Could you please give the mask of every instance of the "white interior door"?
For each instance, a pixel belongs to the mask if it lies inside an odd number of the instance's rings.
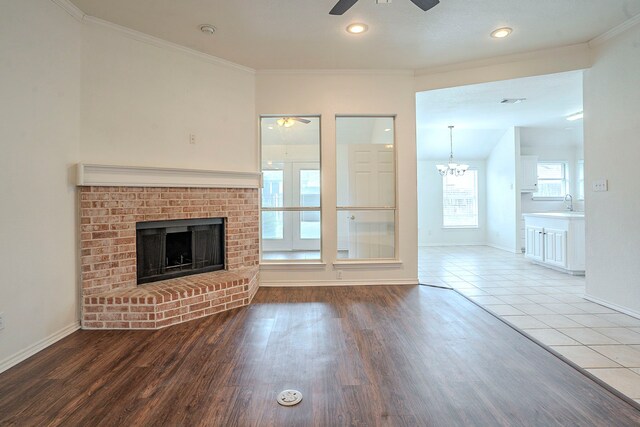
[[[292,213],[289,226],[292,231],[292,235],[291,250],[313,250],[319,248],[321,231],[320,228],[320,173],[318,163],[296,162],[292,164],[292,193],[300,207],[318,208],[318,211],[305,211]]]
[[[395,207],[395,184],[393,147],[383,145],[361,144],[349,146],[349,182],[350,206],[357,207]],[[349,222],[349,258],[394,258],[394,220],[389,221],[389,211],[379,210],[351,210],[347,215]]]

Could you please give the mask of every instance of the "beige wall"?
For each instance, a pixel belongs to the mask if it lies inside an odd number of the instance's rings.
[[[363,266],[357,269],[344,269],[341,283],[417,283],[417,232],[415,106],[414,79],[411,73],[337,72],[308,72],[258,73],[257,78],[256,108],[259,115],[270,114],[321,114],[322,158],[322,186],[323,256],[327,266],[311,269],[290,268],[262,269],[261,284],[317,284],[338,282],[333,265],[337,246],[336,230],[335,123],[335,114],[397,114],[396,125],[396,136],[398,172],[398,252],[402,265],[387,267]]]
[[[632,311],[640,315],[640,211],[640,200],[637,180],[638,163],[640,159],[640,71],[640,24],[596,49],[595,65],[585,73],[584,90],[585,186],[587,291],[587,295]],[[598,179],[608,179],[609,192],[596,192],[591,191],[592,182]]]
[[[255,98],[255,76],[253,71],[210,59],[206,59],[180,50],[151,44],[137,39],[129,32],[115,31],[112,27],[88,21],[83,27],[82,72],[82,99],[81,158],[83,162],[90,163],[143,166],[165,166],[181,168],[239,171],[256,171],[258,150],[256,140]],[[196,144],[190,144],[190,133],[196,134]]]
[[[80,86],[80,24],[64,11],[49,0],[34,0],[28,1],[0,0],[0,117],[0,257],[3,266],[0,270],[0,313],[4,313],[5,328],[0,333],[0,372],[67,333],[77,328],[77,260],[76,191],[70,169],[78,161],[79,145]]]

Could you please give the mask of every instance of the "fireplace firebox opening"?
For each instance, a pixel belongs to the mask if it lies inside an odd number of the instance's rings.
[[[178,277],[225,269],[225,251],[224,218],[207,218],[205,219],[191,219],[167,221],[156,221],[140,222],[136,224],[137,280],[138,285]]]

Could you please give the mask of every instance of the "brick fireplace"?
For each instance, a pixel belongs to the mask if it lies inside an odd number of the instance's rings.
[[[259,233],[258,188],[150,187],[138,187],[125,185],[107,186],[84,185],[80,187],[81,257],[82,307],[82,326],[87,329],[156,329],[249,304],[258,289]],[[145,222],[215,218],[223,220],[225,245],[224,260],[225,269],[137,285],[136,225]]]

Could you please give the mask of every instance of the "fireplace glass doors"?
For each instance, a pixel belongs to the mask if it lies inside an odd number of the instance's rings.
[[[225,269],[224,236],[224,218],[209,218],[207,219],[190,219],[182,220],[141,222],[136,224],[137,278],[138,285],[178,277],[217,270]]]

